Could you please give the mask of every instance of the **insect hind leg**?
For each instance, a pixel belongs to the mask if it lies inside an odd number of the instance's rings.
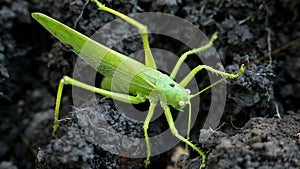
[[[58,122],[60,105],[61,101],[62,94],[64,85],[71,85],[79,87],[86,90],[100,94],[114,99],[120,101],[127,103],[136,104],[138,104],[146,101],[146,99],[142,96],[139,95],[135,96],[128,95],[119,93],[113,92],[99,88],[97,88],[71,78],[72,77],[64,76],[60,81],[57,94],[56,101],[55,112],[55,116],[52,134],[54,136],[59,126]]]
[[[132,25],[137,28],[139,32],[141,35],[144,48],[145,52],[145,65],[154,69],[156,69],[156,64],[154,59],[149,45],[148,34],[148,29],[146,25],[144,25],[137,21],[123,14],[108,7],[101,3],[97,0],[92,0],[92,2],[96,3],[97,7],[98,5],[99,10],[102,10],[110,13],[114,15],[119,17]]]

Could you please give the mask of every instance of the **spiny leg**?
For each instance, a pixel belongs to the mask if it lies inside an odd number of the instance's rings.
[[[199,65],[192,70],[179,84],[183,87],[187,86],[187,85],[196,74],[203,69],[207,69],[206,70],[211,72],[222,76],[226,78],[231,78],[231,79],[239,77],[244,71],[244,64],[242,64],[238,72],[234,74],[232,74],[220,71],[221,70],[217,70],[209,66],[205,65]]]
[[[63,88],[64,87],[64,83],[65,83],[63,79],[61,79],[59,85],[57,93],[56,101],[55,110],[55,115],[53,128],[52,133],[53,136],[57,135],[56,134],[56,132],[58,128],[59,124],[58,125],[59,116],[59,112],[61,100]]]
[[[121,18],[127,22],[131,24],[138,29],[138,30],[141,35],[145,52],[145,65],[154,69],[156,69],[156,64],[151,51],[150,49],[148,37],[148,30],[147,26],[142,24],[135,20],[119,12],[107,7],[103,4],[101,3],[97,0],[92,0],[92,2],[95,2],[99,9],[100,10],[106,11],[112,14]]]
[[[166,118],[171,130],[172,134],[180,140],[186,143],[187,144],[193,149],[199,153],[202,157],[202,162],[200,166],[200,169],[204,168],[206,165],[206,156],[202,150],[201,150],[187,139],[180,135],[177,130],[174,124],[174,123],[170,109],[167,105],[164,105],[163,108],[164,109]]]
[[[189,109],[188,114],[188,121],[187,130],[187,134],[186,139],[189,140],[190,138],[191,123],[191,115],[192,117],[191,108],[191,104],[189,101],[187,104]],[[188,152],[188,144],[185,144],[185,151]],[[184,165],[186,165],[186,158],[184,158]]]
[[[186,139],[189,140],[190,138],[191,123],[191,114],[192,116],[191,109],[191,104],[192,103],[188,102],[188,109],[189,107],[188,116],[188,121],[187,130],[187,134]],[[186,151],[188,151],[188,147],[187,143],[185,147]]]
[[[149,111],[144,122],[143,129],[144,129],[144,133],[147,149],[147,156],[145,161],[144,161],[146,169],[147,167],[150,163],[151,150],[150,143],[148,135],[148,131],[147,131],[149,127],[149,124],[154,112],[155,106],[156,108],[157,103],[154,103],[150,101],[150,104]]]
[[[126,103],[137,104],[141,103],[145,101],[145,98],[141,96],[137,95],[138,96],[132,96],[124,94],[118,93],[113,92],[109,91],[94,87],[89,85],[73,79],[67,76],[64,76],[60,81],[57,94],[55,110],[55,116],[53,129],[52,134],[54,137],[57,130],[59,125],[58,126],[59,111],[62,94],[63,89],[64,85],[71,85],[79,87],[95,93],[101,94],[101,95],[109,97],[119,101],[125,102]]]
[[[199,48],[198,48],[188,51],[181,55],[172,72],[170,75],[170,78],[173,79],[175,78],[182,64],[187,57],[189,55],[198,53],[206,50],[212,46],[214,41],[217,39],[218,35],[218,33],[214,33],[211,38],[209,42],[205,45]]]

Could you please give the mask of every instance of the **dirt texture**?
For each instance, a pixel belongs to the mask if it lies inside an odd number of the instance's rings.
[[[271,52],[300,37],[300,0],[277,0],[237,1],[219,0],[215,1],[171,0],[134,0],[118,1],[106,0],[102,3],[127,15],[142,12],[162,12],[178,16],[195,25],[209,36],[218,31],[220,36],[214,43],[226,71],[233,72],[242,64],[249,64],[241,78],[227,81],[227,99],[224,115],[217,130],[201,130],[203,123],[202,117],[199,117],[191,132],[191,141],[203,150],[207,156],[207,168],[248,168],[263,169],[300,168],[300,71],[299,42],[269,57],[252,64],[253,61]],[[110,99],[100,97],[95,100],[88,100],[80,107],[72,107],[71,87],[66,86],[62,100],[60,128],[55,139],[51,134],[53,122],[54,105],[58,84],[63,75],[72,76],[74,63],[77,57],[32,19],[30,13],[39,11],[54,18],[86,35],[90,36],[105,24],[116,18],[110,14],[97,10],[95,4],[84,0],[57,0],[49,1],[27,0],[1,0],[0,5],[0,143],[0,169],[65,168],[116,168],[127,169],[144,168],[144,158],[129,158],[113,154],[104,150],[102,145],[97,144],[90,133],[98,134],[93,130],[85,130],[77,118],[89,114],[99,121],[106,121],[109,126],[119,132],[134,137],[143,138],[143,123],[131,121],[123,114],[117,111]],[[186,166],[183,157],[179,158],[177,165],[173,158],[176,147],[164,153],[151,157],[151,164],[148,168],[198,168],[202,158],[192,149]],[[175,41],[154,35],[150,37],[150,47],[167,49],[179,55],[188,49]],[[142,49],[141,39],[137,36],[118,43],[113,49],[128,55]],[[142,143],[114,138],[111,143],[106,141],[105,146],[125,147],[132,151],[144,148]],[[162,116],[150,124],[149,135],[154,136],[168,129],[166,119]],[[210,110],[210,91],[201,95],[200,111],[204,116]],[[197,76],[200,89],[210,84],[207,75],[204,71]],[[200,132],[212,135],[206,139],[199,139]],[[115,38],[103,34],[106,39]],[[102,132],[106,132],[106,126],[102,126]],[[181,116],[174,112],[174,118]],[[168,144],[162,141],[155,144]]]

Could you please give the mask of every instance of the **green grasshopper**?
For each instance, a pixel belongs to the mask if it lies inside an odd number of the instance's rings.
[[[239,71],[235,74],[231,74],[216,70],[206,65],[200,65],[193,69],[181,82],[177,83],[174,80],[183,62],[189,55],[204,51],[211,47],[217,36],[215,32],[208,43],[202,47],[191,50],[183,54],[179,59],[169,77],[156,69],[156,65],[150,49],[148,38],[147,27],[135,20],[104,5],[96,0],[91,0],[97,5],[100,10],[106,11],[121,18],[132,25],[137,28],[141,36],[144,47],[145,55],[145,65],[139,62],[98,43],[63,24],[41,13],[32,13],[32,17],[36,20],[64,44],[70,48],[74,53],[79,54],[82,59],[104,76],[101,88],[91,86],[66,76],[61,79],[59,84],[56,101],[54,125],[52,134],[54,135],[58,128],[59,112],[62,93],[64,85],[73,85],[101,95],[109,97],[122,102],[133,104],[138,104],[149,100],[150,104],[149,111],[143,124],[144,133],[147,149],[147,156],[145,160],[145,167],[150,164],[151,149],[147,130],[156,105],[159,103],[163,109],[172,134],[186,144],[199,153],[202,157],[202,162],[199,168],[204,168],[206,164],[206,156],[204,152],[200,150],[197,146],[184,137],[179,134],[175,126],[170,109],[172,107],[177,110],[182,111],[185,106],[189,104],[189,117],[191,113],[191,105],[190,100],[209,88],[207,88],[195,94],[191,94],[189,90],[185,88],[191,80],[200,70],[204,69],[228,78],[238,78],[244,71],[244,65],[241,66]],[[107,90],[111,84],[112,76],[116,77],[116,71],[121,73],[118,84],[129,83],[129,94],[125,94],[121,92],[114,92]],[[127,76],[132,78],[120,77]],[[122,66],[118,65],[122,62]],[[130,83],[127,79],[131,79]]]

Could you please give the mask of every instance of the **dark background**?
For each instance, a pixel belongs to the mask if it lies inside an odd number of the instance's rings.
[[[28,169],[37,167],[45,168],[139,168],[143,166],[142,159],[128,159],[108,154],[86,140],[74,142],[76,132],[81,134],[71,120],[67,125],[66,129],[67,136],[61,133],[60,147],[53,146],[58,142],[51,134],[54,103],[58,82],[63,75],[71,75],[76,57],[32,19],[30,13],[38,11],[44,13],[72,27],[82,11],[85,1],[77,0],[31,1],[11,0],[0,0],[0,7],[0,118],[0,168],[19,168]],[[198,145],[208,154],[208,168],[232,168],[236,167],[245,168],[299,168],[299,139],[297,135],[299,131],[300,66],[299,43],[272,55],[273,56],[248,67],[242,77],[228,82],[228,95],[224,118],[224,126],[218,131],[206,142]],[[103,1],[106,5],[125,14],[140,12],[157,11],[176,15],[196,25],[209,36],[215,31],[219,31],[219,37],[214,44],[225,66],[227,72],[231,72],[243,63],[247,64],[286,44],[300,37],[299,17],[300,2],[296,0],[259,0],[252,2],[241,0],[196,1],[188,0],[177,1],[167,0],[158,1],[142,0],[132,0],[128,1]],[[99,12],[94,4],[88,3],[83,12],[82,16],[75,29],[89,36],[106,23],[112,21],[115,17],[104,12]],[[135,39],[129,40],[117,45],[116,50],[125,54],[129,54],[141,48],[141,42]],[[72,108],[70,89],[66,89],[63,99],[62,115],[67,114]],[[151,46],[175,49],[179,47],[175,44],[168,44],[161,38],[150,37]],[[161,156],[152,158],[153,163],[163,168],[172,162],[167,162],[172,151]],[[73,149],[82,142],[86,143],[83,149],[79,148],[77,153],[65,153],[61,148],[71,144]],[[199,127],[195,128],[192,136],[193,142],[198,143]],[[200,110],[204,112],[209,108],[209,102],[204,99]],[[204,73],[202,79],[207,80]],[[193,158],[199,158],[194,153]],[[206,86],[202,83],[198,86]],[[277,117],[280,112],[281,118]],[[121,120],[117,118],[116,123]]]

